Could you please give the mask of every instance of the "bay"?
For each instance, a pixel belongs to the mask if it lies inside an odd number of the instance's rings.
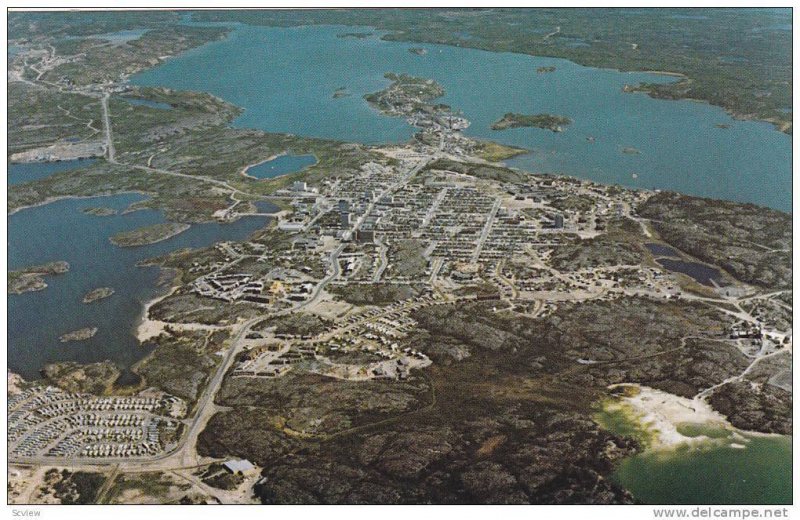
[[[421,45],[429,51],[421,56],[407,51],[416,44],[380,40],[380,32],[368,27],[311,26],[287,28],[259,27],[236,24],[227,39],[196,48],[130,78],[133,84],[210,92],[245,109],[233,126],[364,143],[395,143],[407,141],[415,130],[402,119],[386,117],[370,107],[362,97],[389,84],[383,73],[396,72],[431,78],[443,85],[447,94],[440,100],[463,112],[472,123],[465,134],[526,148],[532,153],[507,161],[510,165],[535,172],[558,173],[600,182],[641,188],[671,190],[693,195],[747,202],[791,212],[791,137],[762,122],[733,120],[723,109],[699,102],[659,100],[621,91],[626,84],[675,81],[675,77],[584,67],[566,60],[428,44]],[[559,114],[574,120],[562,134],[532,127],[493,132],[489,126],[506,112]],[[359,31],[375,33],[367,38],[337,38],[338,34]],[[334,98],[332,93],[344,86],[352,96]],[[537,67],[556,66],[553,73],[538,74]],[[639,154],[622,152],[633,147]]]
[[[638,502],[655,505],[710,504],[730,505],[739,504],[792,504],[792,437],[784,435],[765,435],[707,424],[685,423],[677,425],[677,431],[688,439],[702,436],[706,439],[692,439],[698,442],[651,448],[655,430],[639,418],[616,409],[605,407],[595,415],[596,423],[619,436],[636,439],[642,447],[641,451],[620,461],[611,476],[612,480],[631,492]]]
[[[8,165],[7,174],[7,185],[14,185],[44,179],[61,172],[85,167],[91,165],[96,159],[77,159],[73,160],[31,163],[14,163]]]
[[[43,290],[8,296],[8,368],[28,379],[37,379],[44,364],[60,361],[93,362],[109,360],[126,369],[150,351],[139,345],[135,332],[144,304],[158,294],[159,269],[152,267],[137,267],[137,262],[184,247],[204,247],[223,240],[243,240],[269,220],[262,216],[244,217],[233,223],[212,223],[196,224],[186,231],[170,239],[143,247],[123,248],[112,245],[108,239],[112,234],[164,222],[163,214],[152,209],[122,213],[129,205],[146,197],[136,194],[124,194],[114,196],[59,200],[46,205],[25,209],[8,217],[8,270],[60,260],[70,263],[69,273],[45,277],[48,287]],[[65,344],[58,341],[60,335],[85,327],[98,327],[98,333],[90,340]],[[88,305],[81,302],[85,294],[98,287],[112,287],[116,292],[111,296]],[[100,206],[115,209],[119,214],[108,216],[95,216],[84,213],[82,209]]]
[[[732,445],[728,443],[700,448],[684,449],[669,453],[643,453],[624,460],[614,474],[614,480],[632,492],[638,500],[647,504],[775,504],[792,504],[792,438],[787,436],[746,436],[744,444]]]

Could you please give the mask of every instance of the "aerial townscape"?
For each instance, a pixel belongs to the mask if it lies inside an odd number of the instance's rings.
[[[8,502],[12,504],[788,504],[792,502],[792,248],[791,155],[791,10],[653,10],[621,32],[628,10],[511,10],[174,11],[10,12],[8,38]],[[727,64],[695,69],[725,25],[762,28],[730,45],[755,63],[770,37],[778,64],[755,96],[748,85],[712,81]],[[687,36],[686,63],[665,43],[664,20]],[[308,70],[262,61],[282,50],[288,62],[306,55]],[[698,169],[655,178],[685,159]],[[739,89],[736,103],[720,100],[717,89]],[[527,21],[541,28],[523,37],[515,24]],[[570,98],[577,93],[601,100],[590,105]],[[751,168],[768,187],[749,186]],[[254,66],[263,80],[245,88]],[[703,126],[704,141],[684,124]],[[759,72],[733,60],[750,78]],[[776,165],[766,177],[760,161]]]

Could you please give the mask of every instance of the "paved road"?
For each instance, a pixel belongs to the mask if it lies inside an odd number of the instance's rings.
[[[442,202],[446,196],[449,188],[445,187],[438,192],[431,205],[424,216],[421,224],[419,229],[424,229],[428,227],[431,221]]]
[[[384,272],[388,265],[387,252],[387,245],[382,241],[384,240],[380,238],[375,241],[378,246],[379,258],[379,265],[374,274],[371,282],[379,282]]]
[[[247,195],[248,194],[232,186],[224,181],[203,176],[193,175],[155,168],[149,166],[153,156],[148,159],[148,166],[132,165],[128,165],[134,168],[151,173],[155,173],[191,179],[214,184],[222,187],[230,192],[234,203],[228,210],[233,209],[240,201],[236,199],[233,195],[237,193]],[[101,98],[101,103],[103,115],[103,126],[106,145],[106,152],[108,162],[117,164],[115,148],[113,142],[113,133],[110,118],[108,103],[111,94],[105,92]]]
[[[211,183],[220,186],[233,193],[239,193],[245,195],[250,195],[232,186],[224,181],[203,176],[187,174],[139,165],[130,165],[134,168],[151,173],[155,173],[197,180],[201,182]]]
[[[388,187],[371,201],[362,215],[358,219],[351,230],[354,234],[360,227],[364,220],[369,216],[377,202],[382,198],[392,194],[407,183],[415,175],[423,168],[433,161],[433,157],[431,157],[417,162],[411,169],[396,182]]]
[[[341,244],[338,248],[331,253],[330,262],[332,268],[330,274],[320,282],[314,290],[311,297],[306,301],[297,307],[292,308],[287,311],[292,313],[311,305],[316,302],[324,289],[329,283],[339,275],[341,271],[338,259],[339,256],[346,246],[346,244]]]
[[[97,497],[95,501],[96,504],[102,504],[106,503],[108,497],[107,496],[108,493],[116,479],[119,474],[120,467],[118,463],[114,467],[104,483],[103,484],[97,494]]]
[[[113,142],[108,103],[110,95],[109,93],[104,93],[101,99],[104,133],[106,144],[107,161],[111,163],[117,163],[115,155],[115,148]]]
[[[486,222],[482,231],[475,249],[472,255],[472,262],[475,263],[479,260],[480,253],[492,227],[497,213],[501,204],[501,199],[497,198],[494,203],[490,211]]]
[[[213,400],[220,387],[225,375],[235,360],[242,347],[241,342],[254,324],[261,321],[264,317],[258,317],[245,322],[235,337],[228,352],[204,391],[196,406],[196,413],[188,428],[181,448],[173,455],[182,466],[192,465],[196,464],[196,441],[200,433],[216,410]],[[187,465],[187,456],[191,459]]]

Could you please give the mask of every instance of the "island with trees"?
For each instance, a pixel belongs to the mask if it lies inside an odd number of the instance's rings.
[[[502,118],[494,122],[490,127],[494,130],[504,130],[512,128],[533,127],[545,129],[557,133],[562,132],[566,126],[572,123],[572,120],[564,116],[549,114],[538,114],[530,115],[508,112]]]

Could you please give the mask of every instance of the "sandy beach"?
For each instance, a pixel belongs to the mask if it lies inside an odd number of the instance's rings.
[[[163,321],[151,319],[149,316],[149,311],[152,306],[174,293],[179,287],[173,287],[170,291],[149,301],[145,304],[141,319],[136,331],[136,336],[140,343],[143,343],[158,336],[165,331],[167,327],[177,330],[222,330],[230,327],[203,324],[197,323],[171,323]]]
[[[653,449],[669,449],[681,444],[696,444],[708,441],[712,439],[706,435],[688,436],[677,431],[680,425],[695,425],[733,431],[737,430],[729,423],[726,417],[712,409],[706,401],[701,399],[693,400],[648,387],[632,384],[611,385],[610,389],[624,387],[636,389],[635,395],[623,396],[618,403],[609,405],[614,406],[626,407],[646,429],[653,433]]]
[[[136,336],[140,343],[142,343],[159,335],[163,332],[167,323],[159,320],[153,320],[149,318],[149,311],[152,306],[174,293],[179,287],[175,286],[166,293],[151,300],[146,303],[143,310],[140,322],[136,330]]]
[[[284,151],[283,153],[273,155],[267,158],[246,166],[240,171],[240,174],[246,177],[256,180],[263,180],[248,174],[247,171],[251,168],[257,166],[266,162],[269,162],[281,156],[286,155]]]

